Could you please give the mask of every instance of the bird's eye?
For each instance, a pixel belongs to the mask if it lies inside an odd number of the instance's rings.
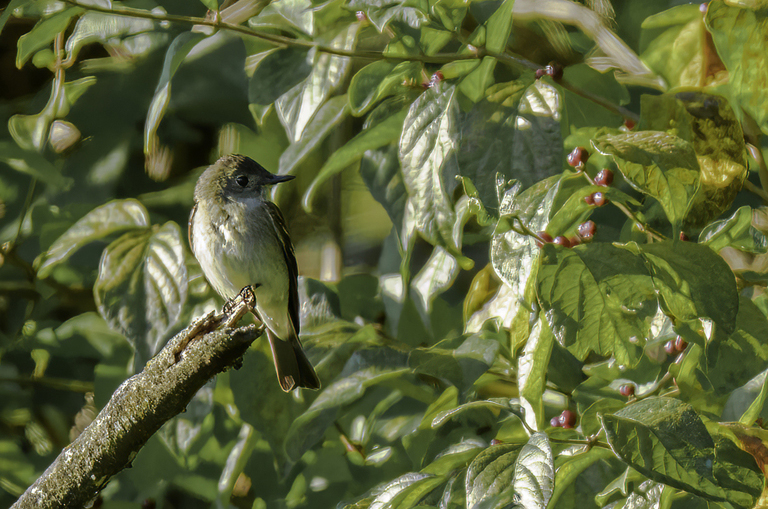
[[[245,188],[248,184],[249,180],[247,176],[243,175],[236,177],[236,181],[239,186]]]

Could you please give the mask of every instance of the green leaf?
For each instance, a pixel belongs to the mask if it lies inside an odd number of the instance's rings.
[[[768,62],[763,50],[768,34],[768,26],[765,10],[745,6],[731,5],[719,0],[708,3],[705,20],[707,27],[711,33],[719,56],[727,68],[729,76],[729,89],[738,103],[758,124],[764,133],[768,133],[768,86]]]
[[[358,134],[342,147],[334,152],[319,171],[315,179],[305,193],[302,202],[303,206],[308,212],[312,211],[314,199],[322,184],[330,178],[361,158],[366,151],[378,148],[389,144],[399,137],[407,111],[400,110],[369,129]]]
[[[333,55],[323,52],[318,52],[313,49],[307,54],[312,63],[312,70],[306,79],[275,100],[275,108],[289,138],[293,142],[300,140],[306,127],[323,104],[338,87],[343,83],[350,68],[350,58]],[[350,51],[355,46],[359,25],[354,23],[346,26],[327,42],[328,47]],[[319,43],[326,42],[321,39]]]
[[[180,228],[175,222],[169,222],[164,225],[127,233],[112,242],[104,251],[100,262],[98,278],[94,286],[94,295],[99,312],[109,324],[111,328],[124,334],[136,351],[134,366],[137,370],[163,346],[165,336],[180,316],[187,297],[187,272]]]
[[[285,441],[285,447],[289,460],[298,461],[306,450],[313,446],[323,435],[328,426],[332,425],[341,406],[348,404],[362,397],[367,388],[402,376],[411,371],[406,367],[406,355],[385,348],[376,350],[364,350],[354,353],[347,362],[344,370],[338,379],[323,389],[307,411],[294,420],[289,429]]]
[[[360,169],[360,175],[374,198],[383,206],[397,231],[401,230],[407,194],[400,170],[400,164],[398,156],[398,148],[394,143],[384,148],[369,150],[365,152],[361,160]]]
[[[423,64],[416,62],[401,62],[397,64],[384,60],[379,60],[368,65],[356,73],[351,80],[348,93],[353,115],[358,116],[364,115],[380,101],[386,97],[397,94],[409,87],[404,83],[420,82],[422,78]]]
[[[157,131],[170,101],[171,81],[174,75],[192,49],[199,43],[207,37],[203,34],[192,32],[183,32],[175,38],[166,51],[162,72],[149,107],[144,130],[144,155],[154,154],[158,148]]]
[[[727,335],[735,330],[739,301],[735,278],[725,261],[707,246],[689,242],[683,242],[675,240],[642,245],[641,251],[653,279],[653,284],[658,292],[666,314],[678,320],[689,321],[703,319],[712,320],[719,329]]]
[[[689,404],[671,398],[658,397],[641,400],[612,415],[603,415],[602,420],[608,441],[615,453],[630,466],[655,481],[690,492],[710,500],[727,500],[741,507],[748,507],[738,503],[749,497],[742,492],[729,491],[720,486],[714,474],[715,456],[715,443],[700,418]]]
[[[208,9],[213,11],[217,11],[219,7],[219,3],[218,0],[200,0],[203,5]]]
[[[312,72],[311,60],[305,50],[296,48],[285,48],[276,50],[270,49],[261,60],[249,83],[249,90],[248,95],[249,107],[258,125],[262,125],[267,114],[277,100],[293,88],[300,85],[303,80]]]
[[[617,81],[614,72],[601,72],[583,63],[564,67],[563,80],[573,87],[583,90],[587,90],[609,102],[618,105],[626,105],[630,99],[628,89]],[[570,126],[572,132],[574,127],[579,128],[590,126],[598,127],[619,125],[623,122],[623,118],[615,112],[601,107],[594,102],[572,92],[565,88],[562,93],[564,105],[563,109],[567,116],[566,124]]]
[[[471,390],[475,381],[490,368],[499,353],[500,346],[497,340],[485,338],[482,332],[471,336],[462,342],[460,346],[453,350],[447,348],[442,342],[435,346],[427,349],[417,348],[411,351],[409,357],[409,364],[416,373],[424,374],[448,381],[463,392]],[[440,414],[439,419],[444,419],[449,414]],[[446,412],[452,412],[454,408],[447,408]]]
[[[738,312],[733,333],[729,334],[715,330],[710,341],[706,342],[705,353],[706,363],[700,366],[701,373],[710,383],[714,394],[718,396],[728,394],[743,385],[763,371],[768,361],[768,323],[765,316],[748,297],[740,297],[738,301]]]
[[[479,66],[475,68],[466,76],[462,79],[458,86],[459,90],[473,102],[478,102],[483,98],[489,86],[493,85],[493,74],[497,61],[495,57],[484,56]]]
[[[115,44],[116,40],[130,36],[158,31],[162,27],[158,21],[142,18],[95,12],[88,12],[79,18],[72,33],[67,40],[65,47],[69,58],[76,59],[84,46],[97,42],[103,44]]]
[[[80,8],[68,8],[49,17],[38,22],[33,29],[20,37],[17,44],[17,50],[16,65],[19,70],[36,51],[51,45],[57,35],[65,30],[69,26],[71,19],[81,13],[84,10]]]
[[[583,360],[591,351],[604,356],[613,355],[620,364],[634,366],[640,359],[644,344],[650,333],[647,319],[656,312],[655,293],[651,277],[641,258],[610,244],[593,243],[570,249],[564,249],[551,243],[542,247],[542,257],[538,275],[538,293],[543,309],[552,312],[549,316],[551,328],[561,343],[578,358]]]
[[[493,14],[486,23],[486,48],[489,52],[498,54],[503,53],[512,30],[514,0],[503,0],[500,6]]]
[[[455,219],[450,194],[457,184],[446,175],[444,166],[448,164],[457,144],[456,116],[458,111],[458,105],[455,93],[455,86],[446,86],[441,83],[425,92],[412,104],[404,123],[400,140],[399,154],[405,186],[408,192],[408,200],[406,206],[406,218],[404,228],[417,231],[427,240],[435,246],[441,238],[450,243],[452,229]]]
[[[431,312],[432,307],[432,303],[436,297],[451,287],[459,272],[459,267],[455,258],[442,247],[438,246],[434,248],[429,259],[416,276],[411,280],[411,286],[418,297],[423,308],[427,313]]]
[[[694,149],[699,164],[701,186],[696,195],[686,221],[689,225],[697,227],[705,224],[729,209],[747,176],[746,149],[742,127],[727,100],[719,96],[687,90],[674,95],[644,96],[641,101],[641,122],[639,128],[657,131],[663,131],[688,141]]]
[[[516,461],[523,448],[522,444],[506,444],[502,443],[488,448],[476,456],[467,469],[466,478],[466,495],[467,507],[474,507],[485,499],[501,493],[511,484],[514,477]]]
[[[66,177],[62,176],[61,172],[38,152],[33,150],[27,150],[10,141],[0,141],[0,161],[17,171],[29,175],[50,186],[67,189],[72,184],[72,180]]]
[[[612,155],[626,180],[637,190],[654,198],[660,202],[670,222],[679,227],[692,205],[694,197],[700,186],[699,175],[699,164],[694,151],[690,144],[679,138],[662,132],[642,131],[642,132],[603,136],[593,141],[595,148],[603,154]]]
[[[717,252],[726,247],[732,247],[739,250],[757,254],[768,252],[768,237],[753,225],[760,222],[764,213],[759,210],[753,210],[748,206],[741,207],[729,218],[713,222],[706,226],[699,235],[699,242],[709,246],[713,251]]]
[[[306,127],[300,140],[291,144],[280,156],[279,171],[280,175],[292,174],[296,169],[314,149],[318,148],[330,133],[334,131],[341,122],[348,118],[349,112],[346,96],[342,95],[329,99],[319,110]]]
[[[349,9],[355,11],[361,11],[365,13],[367,17],[381,34],[390,23],[397,21],[402,22],[415,29],[419,28],[429,20],[427,13],[429,7],[426,3],[414,2],[410,2],[407,0],[351,0],[348,4]]]
[[[38,277],[44,278],[49,275],[55,265],[66,260],[78,249],[92,241],[102,239],[112,234],[126,230],[139,229],[147,229],[149,225],[149,214],[141,203],[132,199],[125,200],[114,200],[93,210],[80,219],[55,241],[39,260]]]
[[[599,461],[607,460],[613,457],[613,453],[609,450],[595,447],[589,450],[571,457],[563,459],[559,456],[554,484],[554,488],[549,507],[561,507],[558,502],[566,506],[568,500],[559,501],[561,497],[568,494],[567,490],[571,489],[580,475]],[[579,507],[578,502],[570,507]]]
[[[707,85],[712,79],[706,66],[709,62],[707,35],[704,25],[704,19],[697,4],[689,4],[676,6],[648,17],[643,21],[640,44],[642,61],[656,73],[665,79],[667,88],[688,87],[701,87]]]
[[[532,429],[542,429],[545,421],[543,395],[546,386],[548,365],[555,338],[543,314],[533,327],[521,354],[518,358],[517,379],[522,407],[525,411],[526,422]]]

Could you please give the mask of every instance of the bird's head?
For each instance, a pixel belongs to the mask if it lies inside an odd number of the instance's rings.
[[[195,198],[197,202],[211,200],[222,202],[228,199],[239,200],[249,198],[261,198],[270,186],[296,178],[291,175],[274,175],[249,157],[237,154],[231,154],[220,158],[202,174],[195,188]]]

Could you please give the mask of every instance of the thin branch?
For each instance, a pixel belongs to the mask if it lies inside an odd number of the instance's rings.
[[[143,371],[125,381],[115,392],[107,405],[73,443],[66,447],[37,481],[17,500],[12,509],[50,509],[66,507],[86,507],[98,494],[112,477],[131,464],[138,452],[154,433],[167,421],[184,410],[198,390],[215,375],[241,362],[241,358],[253,341],[261,335],[264,326],[250,326],[237,329],[229,328],[247,313],[254,301],[248,297],[248,287],[229,304],[222,315],[210,314],[178,334],[148,363]],[[221,325],[226,328],[210,332]]]
[[[761,197],[764,201],[768,201],[766,198],[768,189],[768,166],[767,166],[761,150],[759,147],[759,137],[755,137],[755,143],[747,143],[746,147],[749,153],[758,164],[759,169],[758,173],[761,185],[761,189],[758,188],[750,182],[746,181],[744,187]]]
[[[443,64],[465,60],[481,60],[487,56],[495,58],[503,64],[521,69],[536,70],[542,68],[537,64],[511,52],[497,53],[490,52],[483,48],[473,47],[474,51],[466,54],[452,53],[438,53],[434,55],[388,55],[381,51],[370,51],[350,50],[317,44],[313,42],[260,31],[243,26],[222,21],[220,16],[215,16],[211,19],[168,14],[157,15],[147,11],[135,9],[112,9],[94,4],[83,5],[76,0],[61,0],[68,4],[85,10],[122,16],[153,20],[159,23],[163,22],[228,30],[247,36],[258,38],[284,48],[289,47],[312,49],[322,53],[345,57],[368,60],[415,61],[432,64]],[[588,91],[579,88],[564,81],[558,82],[564,88],[601,106],[623,117],[638,121],[640,117],[633,112],[611,102]]]

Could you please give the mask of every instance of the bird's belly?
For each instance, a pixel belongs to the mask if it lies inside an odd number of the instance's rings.
[[[287,337],[288,331],[282,331],[290,320],[287,320],[289,296],[289,276],[281,248],[276,242],[252,242],[236,230],[222,225],[215,229],[210,236],[198,235],[198,227],[196,223],[194,232],[195,238],[195,254],[207,279],[218,293],[226,299],[231,299],[247,285],[258,285],[255,291],[258,313],[268,327],[281,337]],[[214,238],[212,242],[198,242],[197,238]],[[272,240],[271,237],[261,234],[258,238]]]

